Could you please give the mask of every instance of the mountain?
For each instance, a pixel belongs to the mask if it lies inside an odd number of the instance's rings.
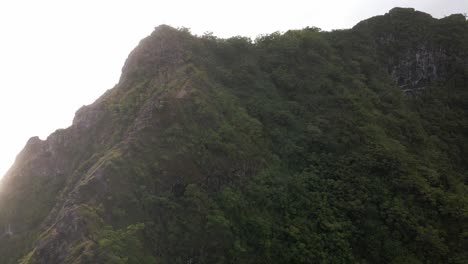
[[[78,110],[71,127],[54,132],[45,140],[31,138],[1,182],[0,197],[0,263],[392,263],[468,263],[468,221],[468,22],[462,14],[438,19],[412,9],[394,8],[387,13],[361,22],[351,29],[328,32],[313,27],[261,36],[254,41],[243,37],[220,39],[212,35],[194,36],[186,29],[160,25],[132,51],[124,65],[119,83],[93,103]]]

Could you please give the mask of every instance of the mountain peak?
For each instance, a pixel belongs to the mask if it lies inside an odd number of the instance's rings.
[[[158,74],[162,75],[174,69],[184,63],[188,46],[187,40],[193,37],[186,31],[176,29],[166,25],[160,25],[153,31],[151,35],[143,39],[137,47],[131,52],[124,65],[122,72],[121,80],[132,79],[139,78],[136,76],[144,76]]]
[[[417,11],[413,8],[396,7],[395,7],[388,11],[389,14],[411,14],[416,12]]]

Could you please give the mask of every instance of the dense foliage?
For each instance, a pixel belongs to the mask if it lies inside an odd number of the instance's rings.
[[[193,36],[186,30],[161,26],[132,53],[124,69],[120,84],[97,101],[90,116],[102,116],[74,144],[79,145],[70,152],[70,174],[37,185],[50,190],[42,201],[41,214],[21,233],[0,240],[1,259],[12,263],[22,255],[22,263],[56,263],[58,247],[66,256],[65,263],[468,263],[468,225],[468,22],[459,14],[439,20],[410,9],[394,9],[389,14],[364,21],[351,30],[323,32],[314,27],[261,36],[254,41],[241,37],[219,39],[211,35]],[[10,198],[11,205],[0,207],[0,223],[4,224],[21,214],[5,210],[37,198]],[[79,226],[80,236],[69,230],[57,236],[61,221]],[[430,65],[407,69],[415,73],[400,75],[415,60],[425,60]],[[18,186],[22,179],[7,178]]]

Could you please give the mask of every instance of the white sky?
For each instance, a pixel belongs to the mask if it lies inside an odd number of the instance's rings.
[[[76,110],[83,105],[91,103],[106,90],[113,87],[118,80],[121,68],[128,54],[142,38],[151,33],[154,27],[163,23],[178,27],[182,26],[190,28],[195,35],[210,31],[216,36],[225,37],[240,35],[254,37],[260,34],[315,25],[325,30],[347,28],[368,17],[383,14],[395,6],[412,7],[439,17],[455,13],[468,13],[468,0],[331,0],[247,1],[243,0],[231,1],[211,0],[183,1],[178,0],[156,1],[135,0],[131,1],[47,0],[0,0],[0,178],[12,164],[16,155],[31,136],[39,136],[43,139],[58,128],[64,128],[70,125]]]

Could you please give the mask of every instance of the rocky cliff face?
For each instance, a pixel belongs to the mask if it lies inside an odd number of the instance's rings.
[[[439,20],[413,10],[395,9],[388,14],[362,22],[350,31],[325,33],[310,29],[266,36],[254,43],[242,38],[222,40],[208,36],[194,37],[186,30],[159,26],[132,51],[123,68],[120,82],[91,105],[78,109],[72,127],[57,131],[44,140],[32,137],[2,181],[0,192],[0,227],[6,227],[0,238],[0,263],[88,263],[222,263],[234,258],[243,263],[263,261],[305,263],[313,261],[372,261],[398,259],[388,247],[398,248],[407,259],[434,259],[445,261],[452,255],[462,258],[459,231],[464,229],[444,229],[446,221],[463,222],[465,215],[456,215],[451,210],[455,200],[462,209],[466,204],[455,199],[441,199],[447,193],[455,197],[464,187],[460,173],[465,153],[462,123],[450,124],[454,134],[446,140],[442,131],[434,130],[427,119],[411,122],[412,116],[424,114],[410,111],[397,87],[406,92],[433,86],[466,77],[468,23],[458,15]],[[406,198],[415,202],[419,217],[431,218],[436,204],[444,204],[444,212],[428,225],[413,226],[426,220],[401,217],[407,208],[401,205]],[[371,241],[388,235],[389,230],[402,236],[374,250]],[[463,100],[465,86],[457,86],[458,100]],[[449,146],[459,146],[455,156],[448,150]],[[435,161],[447,161],[442,171],[438,165]],[[363,232],[381,225],[379,232]],[[429,148],[427,155],[419,155],[419,150]],[[451,29],[458,30],[455,38],[449,34]],[[407,232],[419,239],[405,238]],[[449,112],[447,116],[464,116]],[[274,226],[278,221],[285,226]],[[286,255],[287,251],[298,255]]]
[[[176,58],[182,54],[173,38],[177,31],[166,26],[157,27],[153,34],[144,40],[130,56],[125,65],[121,82],[91,105],[82,107],[77,112],[72,126],[65,130],[56,131],[44,141],[36,137],[29,140],[25,148],[17,158],[14,166],[3,179],[3,188],[0,201],[3,212],[8,212],[2,219],[2,225],[10,226],[14,237],[23,238],[40,235],[40,240],[34,245],[34,249],[27,257],[29,263],[62,263],[69,262],[76,252],[70,251],[78,246],[79,250],[86,250],[93,245],[93,234],[90,225],[98,225],[93,218],[89,219],[92,213],[86,204],[105,201],[111,194],[109,188],[110,169],[109,164],[112,160],[120,157],[125,148],[132,144],[138,130],[153,125],[152,114],[167,95],[163,94],[149,95],[139,90],[128,106],[120,103],[139,79],[152,76],[140,90],[156,89],[169,81],[168,76],[181,62]],[[2,250],[7,251],[12,238],[4,243]],[[24,211],[20,208],[32,208]]]
[[[462,71],[467,65],[468,53],[462,42],[468,38],[466,31],[466,18],[462,15],[452,15],[439,20],[435,19],[428,15],[410,8],[395,8],[383,16],[375,17],[359,23],[354,29],[359,31],[363,31],[370,35],[380,53],[380,59],[387,67],[395,83],[407,93],[412,93],[425,88],[437,82],[449,82],[457,71]],[[456,41],[446,36],[454,33],[459,36]],[[413,25],[408,27],[410,20]]]

